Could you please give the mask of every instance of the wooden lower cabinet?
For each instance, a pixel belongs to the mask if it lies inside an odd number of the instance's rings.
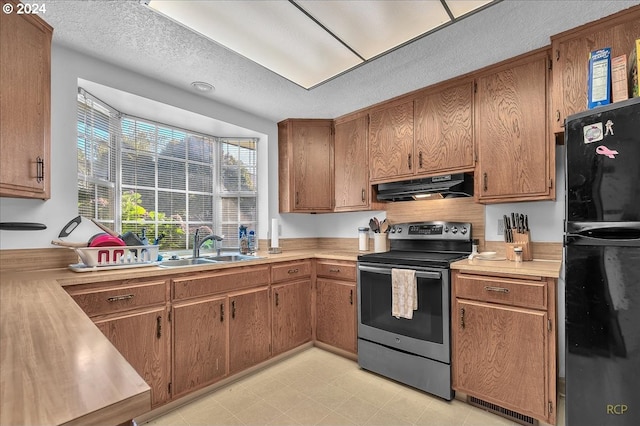
[[[164,279],[157,280],[125,280],[69,286],[64,288],[102,332],[151,388],[151,400],[152,408],[162,405],[170,399],[169,389],[170,375],[170,348],[171,336],[168,311],[168,286]]]
[[[454,294],[452,314],[452,355],[453,389],[550,424],[556,424],[556,353],[555,280],[541,277],[521,277],[507,278],[454,272]]]
[[[262,288],[229,295],[230,316],[229,323],[229,375],[234,374],[268,359],[271,354],[271,319],[269,307],[269,287]]]
[[[357,267],[356,262],[327,259],[317,259],[316,264],[315,308],[315,340],[355,354],[357,353],[357,302],[356,289]]]
[[[288,282],[272,286],[271,290],[272,294],[272,313],[273,311],[272,341],[273,347],[272,354],[275,355],[285,352],[311,340],[312,335],[311,320],[311,280],[309,278],[298,281]]]
[[[138,373],[144,378],[151,388],[151,403],[153,408],[163,404],[169,399],[168,382],[169,329],[168,316],[168,309],[164,307],[158,307],[140,312],[126,314],[112,318],[95,320],[95,324]]]
[[[356,287],[355,283],[318,278],[316,282],[316,340],[347,351],[353,353],[357,353],[357,324]]]
[[[223,295],[192,301],[177,303],[173,305],[172,325],[173,329],[173,384],[172,389],[173,397],[178,397],[186,393],[213,383],[226,375],[227,371],[227,319],[228,313],[227,296]]]

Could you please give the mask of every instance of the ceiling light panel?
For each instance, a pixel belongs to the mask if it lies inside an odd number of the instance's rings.
[[[456,19],[472,11],[490,3],[491,3],[491,0],[447,0],[446,3],[451,12]]]
[[[407,0],[388,1],[370,0],[354,1],[344,0],[328,1],[306,0],[298,0],[295,2],[326,27],[361,56],[368,60],[420,36],[450,21],[449,16],[439,0]]]
[[[269,69],[306,88],[312,87],[361,63],[361,59],[290,3],[285,1],[158,1],[149,1],[148,6],[154,10]]]

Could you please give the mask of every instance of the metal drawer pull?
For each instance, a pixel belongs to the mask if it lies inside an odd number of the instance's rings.
[[[351,289],[350,292],[350,305],[353,305],[353,289]]]
[[[465,314],[465,310],[466,309],[462,308],[460,310],[460,321],[461,329],[464,329],[465,327],[465,317],[464,319]]]
[[[224,303],[221,303],[220,306],[220,322],[223,322],[224,320]]]
[[[484,289],[487,291],[499,292],[504,293],[509,293],[509,289],[505,288],[489,286],[485,286]]]
[[[115,296],[107,298],[107,301],[110,302],[114,302],[119,301],[132,299],[135,296],[132,294],[126,294],[128,295]]]
[[[329,269],[329,272],[334,273],[339,273],[340,271],[340,269]]]
[[[157,316],[157,331],[156,335],[158,339],[160,339],[162,335],[162,318],[161,316]]]
[[[276,291],[275,296],[275,303],[276,307],[279,306],[279,295]]]
[[[235,319],[236,308],[236,304],[235,300],[231,302],[232,308],[232,319]]]
[[[37,172],[36,181],[39,183],[43,181],[44,180],[45,168],[44,159],[38,156],[36,160],[37,166]]]
[[[293,269],[289,269],[288,272],[290,274],[298,273],[299,271],[299,269],[297,268]]]

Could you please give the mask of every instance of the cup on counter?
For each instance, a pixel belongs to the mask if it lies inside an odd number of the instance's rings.
[[[374,252],[379,253],[388,251],[387,246],[387,233],[374,233]]]
[[[515,259],[514,259],[516,263],[521,263],[523,260],[523,249],[520,247],[515,247],[513,250]]]

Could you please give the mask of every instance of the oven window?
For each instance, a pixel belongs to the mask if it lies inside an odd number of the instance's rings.
[[[418,300],[418,308],[413,314],[413,319],[396,318],[391,315],[392,307],[391,275],[364,271],[360,271],[361,301],[361,322],[365,325],[421,340],[443,344],[443,305],[442,283],[441,279],[417,278]]]

